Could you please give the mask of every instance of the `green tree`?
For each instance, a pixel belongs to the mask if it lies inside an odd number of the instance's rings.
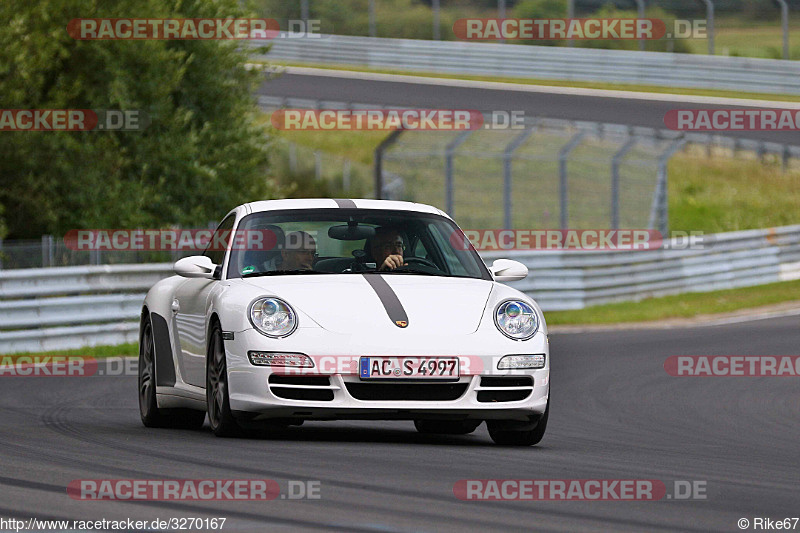
[[[0,9],[0,101],[1,109],[90,109],[139,110],[150,117],[150,124],[142,131],[116,132],[0,132],[0,204],[10,238],[32,237],[45,233],[62,234],[72,228],[99,227],[160,227],[173,224],[196,225],[221,216],[230,208],[245,201],[275,196],[274,186],[264,178],[269,158],[265,129],[256,122],[257,112],[253,94],[263,75],[246,68],[247,51],[239,49],[239,41],[81,41],[70,38],[65,28],[72,18],[129,17],[163,18],[232,17],[248,16],[237,0],[38,0],[3,0]]]

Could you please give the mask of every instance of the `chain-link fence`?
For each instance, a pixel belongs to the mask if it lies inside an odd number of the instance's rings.
[[[522,130],[407,131],[394,135],[386,145],[377,164],[384,176],[383,198],[423,202],[437,206],[456,218],[463,227],[516,229],[525,228],[575,229],[598,228],[627,229],[654,229],[666,234],[668,230],[667,165],[678,151],[727,158],[761,159],[764,163],[781,165],[784,171],[800,167],[800,147],[769,142],[695,133],[686,133],[610,124],[533,118]],[[388,174],[396,185],[389,190],[385,185]]]
[[[457,218],[462,226],[473,228],[650,228],[666,231],[666,160],[684,141],[679,138],[661,138],[653,131],[593,123],[576,123],[554,120],[539,120],[522,130],[477,130],[462,132],[405,132],[383,153],[383,171],[401,175],[405,183],[404,194],[392,198],[429,203],[438,206]]]

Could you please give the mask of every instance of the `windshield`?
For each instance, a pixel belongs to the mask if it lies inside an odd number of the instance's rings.
[[[244,245],[231,247],[227,278],[280,275],[375,273],[477,278],[491,280],[491,276],[478,255],[465,241],[458,227],[443,216],[412,212],[346,209],[306,209],[300,210],[255,213],[242,218],[237,230],[237,241]]]

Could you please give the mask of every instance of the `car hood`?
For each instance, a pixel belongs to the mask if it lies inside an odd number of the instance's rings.
[[[411,333],[443,335],[464,335],[476,332],[494,283],[480,279],[450,278],[401,274],[334,274],[330,275],[303,275],[248,278],[245,282],[258,288],[265,294],[279,297],[329,331],[348,334],[360,331],[395,333],[400,329],[389,316],[381,297],[367,280],[365,276],[381,276],[396,295],[408,318],[408,324],[404,331]]]

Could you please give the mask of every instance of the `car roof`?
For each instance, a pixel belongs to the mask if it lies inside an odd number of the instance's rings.
[[[392,210],[425,213],[441,215],[450,218],[447,214],[439,209],[429,205],[411,202],[386,200],[362,199],[342,199],[315,198],[311,199],[286,199],[259,201],[244,204],[245,209],[250,213],[280,210],[315,209],[338,208],[353,208],[369,210]]]

